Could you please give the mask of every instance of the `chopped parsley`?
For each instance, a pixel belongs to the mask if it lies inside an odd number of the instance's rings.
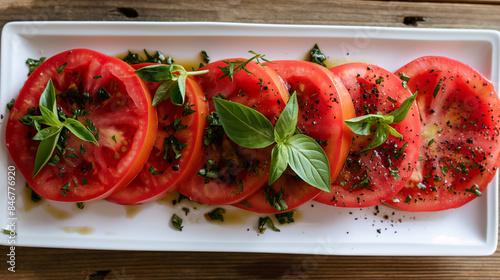
[[[276,232],[280,232],[280,230],[274,226],[274,224],[270,217],[261,218],[263,217],[259,218],[258,228],[260,233],[263,233],[267,230],[265,229],[269,228]],[[266,227],[267,225],[267,228]]]
[[[174,227],[180,231],[182,231],[183,225],[182,227],[183,219],[176,215],[177,214],[172,214],[174,215],[171,218],[171,222]]]

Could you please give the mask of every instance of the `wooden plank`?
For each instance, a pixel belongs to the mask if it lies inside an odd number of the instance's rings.
[[[417,278],[470,279],[477,278],[500,279],[500,250],[491,256],[479,257],[372,257],[264,254],[182,252],[131,252],[30,248],[17,247],[16,252],[16,273],[8,272],[5,259],[0,258],[0,279],[179,279],[324,279],[345,278],[412,279]],[[487,0],[479,1],[419,1],[385,1],[361,0],[349,1],[257,0],[253,1],[231,0],[218,0],[202,2],[193,0],[156,2],[146,1],[104,0],[100,1],[80,0],[71,1],[55,0],[38,1],[34,0],[2,0],[0,4],[0,27],[10,21],[29,20],[49,21],[56,20],[70,21],[77,20],[116,21],[206,21],[332,25],[360,25],[405,27],[484,28],[500,30],[500,1]],[[9,251],[9,247],[1,246],[0,252],[4,257]]]
[[[0,6],[0,26],[9,21],[26,20],[30,21],[37,20],[108,20],[175,21],[211,21],[265,23],[339,25],[360,25],[405,27],[410,26],[427,27],[500,29],[500,6],[496,5],[455,3],[382,1],[323,1],[315,0],[311,1],[289,0],[263,1],[217,0],[206,3],[191,0],[174,2],[170,1],[161,4],[142,1],[102,1],[96,2],[83,0],[64,2],[60,0],[34,1],[23,0],[18,4],[4,4]]]

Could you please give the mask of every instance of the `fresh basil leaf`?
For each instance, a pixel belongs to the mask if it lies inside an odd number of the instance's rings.
[[[268,180],[268,184],[270,185],[274,183],[281,175],[286,169],[288,165],[288,150],[286,145],[278,143],[278,144],[274,146],[272,150],[270,170],[270,174]]]
[[[152,105],[156,106],[160,103],[170,98],[171,91],[173,86],[175,85],[175,81],[167,81],[159,86],[153,98]]]
[[[62,129],[62,126],[57,126],[53,127],[48,127],[40,130],[33,138],[35,140],[44,140],[48,138],[49,138],[55,134],[60,133]]]
[[[277,143],[284,142],[294,134],[297,125],[298,117],[298,112],[299,108],[297,102],[296,92],[294,92],[290,98],[286,106],[278,119],[276,123],[275,128],[274,136]]]
[[[55,116],[57,116],[58,115],[56,101],[55,89],[54,87],[51,79],[50,78],[40,98],[39,103],[40,106],[43,106],[52,111]]]
[[[63,125],[71,131],[74,135],[83,140],[89,142],[91,142],[99,146],[99,144],[92,133],[86,128],[83,124],[76,120],[71,118],[67,118],[63,123]]]
[[[403,121],[408,113],[416,98],[417,97],[418,91],[408,98],[395,110],[388,114],[389,115],[394,117],[394,119],[392,123],[399,123]]]
[[[146,81],[151,82],[161,82],[165,81],[172,80],[173,75],[172,74],[172,69],[173,71],[172,65],[153,65],[151,66],[147,66],[137,70],[135,72],[140,78]]]
[[[345,123],[355,134],[362,135],[370,135],[371,133],[371,128],[373,125],[373,123],[369,122],[349,122],[345,121]]]
[[[218,98],[213,98],[214,104],[219,118],[225,132],[230,139],[240,146],[248,148],[264,148],[274,143],[274,131],[272,123],[262,114],[255,110],[240,104]]]
[[[49,161],[54,150],[55,150],[60,133],[57,133],[41,141],[38,147],[36,156],[35,161],[35,165],[33,175],[34,178],[37,174],[45,164]]]
[[[371,127],[381,120],[383,120],[384,116],[376,114],[369,114],[371,115],[366,115],[357,117],[347,120],[343,121],[355,134],[362,135],[371,135]]]
[[[58,114],[54,115],[52,111],[42,105],[40,105],[39,108],[43,118],[42,120],[37,120],[39,123],[44,124],[51,126],[61,126],[61,123],[58,118],[57,115]]]
[[[288,139],[285,143],[287,145],[289,157],[288,163],[292,170],[303,180],[309,184],[317,188],[327,192],[331,191],[330,167],[328,159],[324,151],[318,143],[311,137],[301,134],[297,134]]]
[[[180,106],[184,104],[185,94],[185,90],[186,80],[187,76],[183,75],[180,75],[177,81],[172,88],[172,91],[170,95],[170,98],[173,104],[176,105]]]
[[[401,134],[391,126],[390,125],[386,125],[385,127],[389,134],[390,134],[396,137],[403,137],[403,135]]]
[[[389,133],[386,126],[389,126],[387,125],[379,125],[376,130],[373,139],[371,143],[363,149],[360,153],[363,153],[375,148],[379,146],[385,142],[387,140]]]

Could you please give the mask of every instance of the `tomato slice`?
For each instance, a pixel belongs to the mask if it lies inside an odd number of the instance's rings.
[[[413,211],[436,211],[459,207],[481,195],[493,177],[500,163],[498,139],[500,128],[500,100],[491,82],[475,70],[465,64],[445,57],[428,56],[419,58],[407,64],[397,71],[409,77],[408,87],[413,91],[418,91],[417,103],[421,114],[422,141],[421,158],[410,181],[393,199],[386,201],[391,205],[404,210]]]
[[[353,140],[349,155],[343,168],[336,180],[332,184],[332,193],[322,192],[315,200],[325,204],[342,207],[366,207],[376,205],[388,199],[399,191],[408,181],[419,158],[420,140],[420,122],[418,109],[414,103],[405,120],[391,126],[404,136],[400,138],[390,135],[384,144],[370,151],[359,153],[373,140],[372,136],[364,136],[356,135]],[[357,116],[381,112],[386,115],[401,105],[404,100],[411,96],[411,92],[403,87],[399,77],[377,66],[363,63],[352,63],[338,66],[331,69],[334,74],[338,75],[346,87],[352,99]]]
[[[11,111],[6,130],[6,144],[11,156],[31,187],[41,196],[51,200],[76,202],[101,199],[122,188],[132,181],[141,169],[149,156],[154,140],[150,135],[155,135],[157,128],[156,109],[152,107],[150,95],[139,78],[135,74],[133,68],[118,59],[88,49],[74,49],[56,55],[48,59],[31,74],[22,89]],[[51,165],[46,164],[33,179],[33,172],[37,148],[40,142],[32,139],[37,132],[35,128],[22,124],[19,120],[25,119],[29,121],[29,113],[38,114],[39,99],[50,77],[53,82],[57,97],[57,107],[68,117],[76,117],[80,122],[88,127],[95,128],[99,137],[99,146],[81,140],[72,134],[64,135],[64,140],[51,159]]]
[[[333,180],[340,171],[348,154],[352,138],[352,132],[344,124],[344,118],[353,118],[354,112],[352,101],[346,89],[339,78],[334,75],[326,68],[310,62],[302,61],[275,61],[266,65],[275,71],[284,80],[289,92],[296,92],[299,106],[298,127],[302,133],[311,137],[318,141],[325,151],[330,162],[331,176]],[[289,168],[277,181],[270,186],[265,186],[256,194],[246,199],[245,203],[234,205],[237,207],[256,212],[267,213],[275,213],[284,211],[275,207],[269,200],[281,198],[287,205],[286,211],[296,208],[317,196],[321,191],[299,179]]]
[[[256,191],[268,181],[271,147],[262,149],[248,149],[240,147],[225,136],[221,126],[215,121],[210,121],[206,131],[202,158],[197,167],[198,175],[194,174],[183,184],[177,189],[180,193],[194,201],[209,204],[228,204],[237,203]],[[195,77],[204,91],[209,102],[209,112],[215,112],[212,98],[217,96],[252,107],[263,114],[273,123],[283,109],[288,98],[288,93],[277,75],[272,71],[266,70],[260,65],[253,62],[246,65],[245,69],[253,74],[243,71],[235,73],[232,83],[228,77],[223,78],[224,74],[219,67],[228,67],[227,61],[243,60],[245,59],[234,59],[210,63],[200,69],[210,71],[206,74]],[[213,115],[209,115],[209,119],[214,120]]]
[[[156,200],[172,192],[190,176],[194,173],[202,154],[202,146],[205,124],[205,120],[208,110],[208,104],[200,86],[193,78],[187,77],[186,83],[185,106],[175,106],[168,100],[157,105],[158,123],[158,132],[156,136],[156,140],[148,160],[139,174],[128,186],[106,199],[110,201],[121,204],[139,204]],[[150,92],[154,94],[161,83],[145,82]],[[138,69],[155,64],[152,63],[133,64],[134,69]]]

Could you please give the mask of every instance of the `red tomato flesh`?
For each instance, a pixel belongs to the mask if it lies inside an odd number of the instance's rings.
[[[480,196],[492,179],[500,162],[499,156],[500,148],[498,141],[500,130],[500,100],[491,82],[475,70],[460,62],[444,57],[427,56],[419,58],[402,67],[395,73],[403,73],[410,78],[407,86],[413,91],[418,91],[417,103],[420,110],[421,118],[422,139],[421,158],[411,179],[402,190],[387,203],[397,208],[409,211],[435,211],[459,207]]]
[[[41,196],[51,200],[71,202],[79,202],[104,198],[129,184],[141,169],[148,157],[154,141],[150,136],[156,134],[157,120],[156,111],[151,105],[151,99],[141,80],[135,75],[134,69],[121,60],[86,49],[76,49],[58,54],[46,60],[31,74],[23,87],[11,111],[6,130],[6,144],[11,156],[33,190]],[[81,123],[88,126],[93,123],[99,136],[99,146],[79,139],[71,133],[65,136],[65,144],[66,159],[55,149],[61,160],[52,166],[47,163],[33,179],[34,163],[38,146],[40,142],[32,139],[37,132],[35,128],[21,124],[19,120],[28,113],[28,108],[38,108],[40,97],[51,77],[57,94],[57,107],[68,117],[74,116],[73,110],[86,110],[90,114],[77,117]],[[99,97],[98,91],[103,87],[110,96],[106,99]]]
[[[205,120],[208,110],[208,104],[199,84],[192,78],[188,77],[186,84],[185,106],[179,106],[172,104],[170,100],[165,101],[157,105],[158,125],[158,132],[156,136],[156,140],[148,160],[139,174],[128,186],[106,199],[110,201],[121,204],[139,204],[157,200],[172,192],[190,176],[195,172],[202,155],[202,146],[205,124]],[[162,83],[145,82],[146,86],[153,95]],[[155,64],[150,63],[132,65],[134,69],[138,69]],[[178,150],[176,159],[176,150]]]
[[[190,199],[201,203],[212,204],[232,204],[243,200],[267,182],[269,175],[269,170],[271,147],[262,149],[248,149],[238,146],[223,134],[217,133],[223,130],[221,126],[210,133],[216,138],[204,147],[201,161],[197,162],[198,175],[194,174],[183,184],[177,188],[179,192]],[[228,77],[222,78],[224,74],[219,67],[228,66],[224,61],[217,61],[204,66],[200,70],[210,70],[207,74],[195,76],[205,93],[209,102],[209,112],[215,112],[212,97],[221,96],[227,100],[234,101],[255,109],[263,114],[273,123],[283,109],[288,98],[288,93],[279,78],[274,72],[264,69],[261,65],[251,62],[245,68],[253,74],[241,71],[233,75],[233,83]],[[211,131],[210,127],[207,132]]]
[[[408,182],[418,160],[420,145],[420,129],[418,109],[414,103],[405,120],[391,126],[404,136],[400,138],[390,135],[385,143],[374,149],[366,152],[360,153],[372,140],[372,136],[355,135],[345,164],[339,175],[333,183],[331,193],[322,192],[315,200],[325,204],[342,207],[366,207],[376,205],[388,199],[395,194]],[[352,63],[335,67],[330,70],[340,78],[350,94],[354,105],[356,116],[360,116],[380,112],[386,115],[401,105],[404,100],[411,96],[411,92],[403,87],[399,77],[377,66],[363,63]]]
[[[310,62],[302,61],[275,61],[266,65],[273,70],[282,78],[290,92],[296,92],[299,106],[298,127],[302,133],[311,137],[318,141],[325,151],[330,164],[331,178],[334,179],[341,170],[348,153],[353,133],[344,125],[344,118],[351,118],[355,115],[351,99],[339,78],[334,75],[326,68]],[[277,181],[270,186],[266,186],[254,195],[246,199],[244,204],[238,204],[234,206],[251,211],[265,213],[276,213],[281,212],[271,205],[265,197],[273,197],[282,192],[282,197],[288,207],[287,211],[296,208],[317,196],[322,191],[309,185],[295,175],[291,169],[287,169]]]

